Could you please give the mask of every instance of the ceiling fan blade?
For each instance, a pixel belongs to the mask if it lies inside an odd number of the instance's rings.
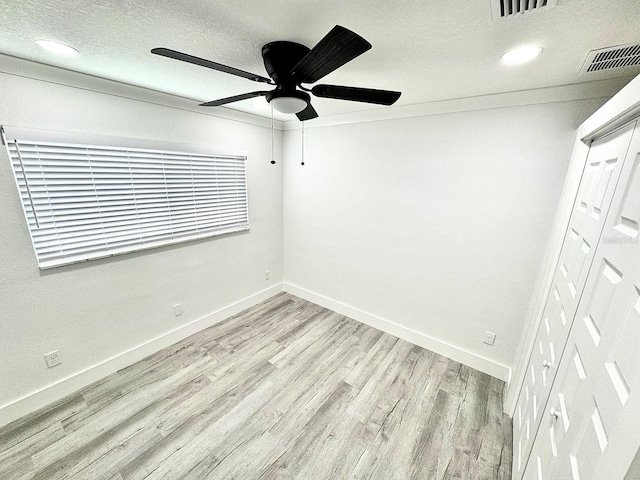
[[[391,105],[396,102],[401,95],[401,92],[363,88],[345,86],[325,85],[321,84],[313,87],[311,91],[315,96],[320,97],[377,104],[386,105]]]
[[[308,103],[307,107],[305,109],[298,113],[296,115],[300,121],[304,121],[316,118],[318,117],[318,114],[311,104],[312,103]]]
[[[246,78],[253,81],[265,83],[272,83],[270,79],[245,71],[194,56],[166,48],[153,48],[150,53],[205,67],[222,72]]]
[[[341,26],[337,25],[305,56],[298,63],[291,71],[291,73],[299,83],[313,83],[370,49],[371,49],[371,44],[363,38],[355,33]]]
[[[214,107],[223,105],[234,102],[252,98],[266,95],[269,91],[257,91],[224,98],[199,104],[199,106]]]

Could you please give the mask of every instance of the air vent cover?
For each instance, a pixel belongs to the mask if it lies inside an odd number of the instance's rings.
[[[522,14],[544,9],[548,9],[556,6],[558,0],[491,0],[492,16],[494,21],[497,21],[501,19],[512,18]]]
[[[617,46],[591,51],[588,56],[580,72],[582,74],[595,72],[614,69],[621,69],[629,67],[640,67],[640,43],[629,44]]]

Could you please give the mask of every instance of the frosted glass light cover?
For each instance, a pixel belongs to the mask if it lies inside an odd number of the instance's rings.
[[[271,103],[274,109],[282,113],[291,114],[298,113],[305,109],[307,105],[306,101],[300,98],[283,96],[271,99]]]

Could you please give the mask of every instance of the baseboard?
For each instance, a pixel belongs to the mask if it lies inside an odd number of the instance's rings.
[[[284,291],[339,313],[414,344],[461,363],[492,376],[505,381],[510,380],[511,368],[443,341],[361,310],[294,285],[284,282]]]
[[[101,362],[28,394],[7,404],[0,406],[0,427],[8,424],[43,407],[56,402],[93,383],[158,351],[182,340],[193,334],[257,304],[283,291],[283,283],[274,286],[237,301],[207,315],[118,354]]]

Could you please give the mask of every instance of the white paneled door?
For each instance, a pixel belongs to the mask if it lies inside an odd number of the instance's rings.
[[[604,227],[583,292],[545,412],[539,412],[542,419],[524,478],[539,480],[627,480],[640,444],[640,129],[637,129],[630,144]]]
[[[567,345],[566,352],[552,391],[532,456],[536,463],[535,474],[530,478],[541,479],[598,480],[625,480],[640,444],[640,183],[640,131],[636,131],[628,153],[593,264]]]
[[[594,142],[590,150],[564,242],[537,336],[525,379],[516,408],[514,420],[514,480],[521,479],[529,461],[529,457],[557,371],[592,263],[622,169],[633,131],[633,124],[611,135]]]

